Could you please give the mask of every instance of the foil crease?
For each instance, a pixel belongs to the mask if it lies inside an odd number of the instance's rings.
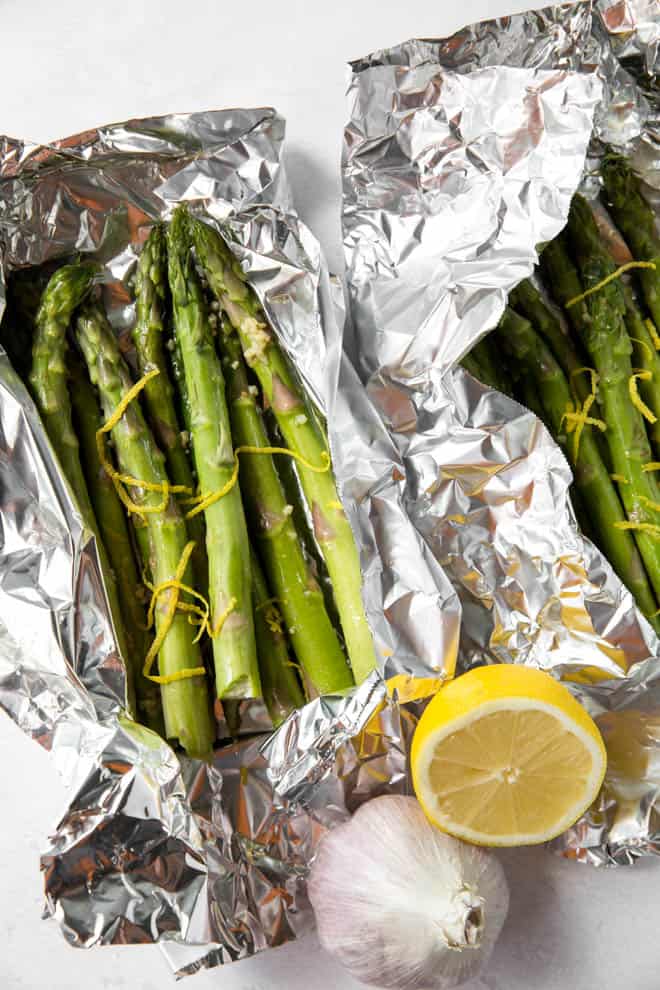
[[[101,261],[104,301],[117,334],[124,339],[134,318],[128,281],[151,225],[183,201],[223,231],[251,281],[307,390],[328,418],[330,443],[341,494],[358,542],[364,577],[364,600],[380,659],[380,670],[351,696],[316,699],[271,740],[263,704],[244,703],[243,724],[253,736],[219,750],[210,766],[178,756],[166,743],[125,717],[125,671],[116,646],[93,536],[86,532],[29,395],[4,349],[0,356],[0,703],[21,729],[49,750],[71,790],[70,802],[42,858],[47,915],[56,919],[72,946],[159,942],[179,975],[232,961],[296,937],[312,925],[303,878],[320,835],[347,810],[343,792],[368,795],[369,773],[362,770],[351,739],[376,718],[385,698],[383,675],[392,679],[393,739],[397,738],[398,701],[452,674],[458,647],[460,612],[457,594],[403,507],[404,466],[389,435],[352,367],[342,356],[342,289],[329,276],[316,239],[296,216],[281,162],[284,122],[274,110],[263,107],[133,120],[85,132],[44,147],[0,137],[0,313],[5,309],[7,282],[23,270],[88,254]],[[266,745],[271,741],[277,767],[289,752],[318,787],[310,810],[276,791]],[[395,743],[382,763],[401,780],[405,777],[405,748]],[[3,338],[12,354],[21,338]]]
[[[359,371],[405,465],[404,504],[420,535],[452,581],[463,607],[459,671],[479,663],[516,662],[545,669],[564,682],[598,720],[609,751],[609,769],[600,798],[580,822],[552,845],[565,856],[594,864],[617,865],[660,852],[658,639],[601,553],[578,530],[569,500],[570,469],[555,442],[534,415],[512,400],[481,385],[455,365],[500,318],[509,290],[533,271],[538,246],[561,231],[575,189],[594,195],[593,170],[606,143],[626,150],[650,185],[658,187],[657,71],[660,8],[646,0],[560,5],[472,25],[445,39],[416,39],[351,63],[343,157],[343,221],[350,304],[357,345]]]

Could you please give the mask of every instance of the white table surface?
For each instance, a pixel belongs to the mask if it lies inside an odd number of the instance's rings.
[[[253,0],[231,4],[226,0],[105,0],[0,0],[0,133],[45,141],[113,120],[172,111],[239,105],[273,105],[288,118],[288,166],[300,213],[322,241],[333,270],[341,268],[339,217],[339,156],[344,116],[345,61],[412,36],[442,35],[478,19],[543,4],[510,0],[398,0]],[[556,859],[542,850],[521,850],[503,854],[512,892],[511,914],[481,987],[496,990],[654,990],[660,989],[660,865],[648,861],[630,870],[599,871]],[[86,952],[69,949],[53,922],[41,922],[42,890],[37,857],[64,806],[64,793],[46,754],[0,714],[0,792],[4,797],[0,833],[0,987],[16,990],[118,990],[161,990],[170,983],[169,970],[157,948],[103,948]],[[190,984],[199,990],[217,986],[232,990],[348,990],[356,986],[321,950],[314,937],[226,968],[196,975]]]

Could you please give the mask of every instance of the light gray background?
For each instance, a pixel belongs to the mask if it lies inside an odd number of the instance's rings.
[[[0,0],[0,133],[45,141],[96,125],[135,116],[236,105],[274,105],[288,120],[288,165],[299,211],[322,241],[333,270],[341,268],[339,155],[344,114],[345,63],[349,59],[414,36],[444,35],[471,21],[543,4],[508,0],[329,0],[328,4],[313,0],[197,0]],[[542,850],[519,850],[502,855],[513,892],[509,919],[481,988],[491,990],[654,990],[660,989],[660,866],[647,862],[631,870],[597,871],[554,858]],[[68,948],[54,923],[40,922],[43,895],[37,860],[47,834],[64,808],[64,794],[46,755],[0,714],[0,790],[3,807],[0,830],[0,985],[13,990],[117,990],[162,990],[170,984],[169,971],[157,948],[105,948],[84,952]],[[314,936],[300,942],[229,967],[192,977],[190,987],[235,990],[347,990],[356,986],[319,948]]]

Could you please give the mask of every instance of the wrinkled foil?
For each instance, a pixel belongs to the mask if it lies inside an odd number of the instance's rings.
[[[85,132],[46,147],[0,138],[0,309],[4,309],[8,280],[21,270],[89,254],[103,263],[103,301],[122,341],[134,318],[129,284],[139,251],[153,223],[185,201],[225,232],[307,390],[328,417],[330,443],[342,497],[357,538],[364,577],[364,600],[380,659],[380,671],[350,697],[325,697],[304,708],[295,735],[289,725],[277,739],[276,752],[295,746],[310,750],[309,768],[324,795],[310,810],[276,793],[263,747],[271,727],[262,704],[245,702],[242,726],[257,735],[220,749],[211,765],[189,760],[123,715],[126,688],[123,663],[118,655],[93,537],[86,531],[27,390],[0,348],[0,704],[24,731],[48,750],[71,789],[71,800],[42,858],[47,914],[56,919],[72,946],[160,942],[177,974],[232,961],[296,937],[312,925],[303,879],[320,834],[346,811],[346,792],[368,793],[356,755],[349,761],[350,740],[375,718],[385,692],[382,674],[391,678],[394,698],[412,697],[421,685],[436,684],[453,672],[458,646],[460,611],[457,594],[403,507],[404,464],[354,370],[342,356],[342,288],[328,276],[317,241],[296,216],[281,162],[284,122],[271,108],[209,112],[129,121]],[[405,750],[383,759],[404,779]],[[336,764],[336,753],[344,742],[349,747]]]
[[[626,150],[651,186],[659,186],[657,69],[660,43],[660,5],[649,0],[603,1],[553,7],[473,25],[444,40],[414,40],[358,60],[351,64],[343,159],[345,252],[359,371],[405,465],[404,504],[417,529],[453,583],[463,607],[459,671],[479,663],[516,662],[546,670],[564,682],[598,720],[608,748],[609,770],[597,804],[553,846],[565,856],[594,864],[628,863],[660,851],[660,695],[658,691],[660,642],[603,556],[578,530],[569,499],[570,467],[544,426],[526,408],[478,383],[455,364],[500,318],[509,290],[534,270],[538,245],[554,237],[565,224],[571,196],[579,186],[594,195],[593,170],[606,143]],[[289,764],[279,771],[295,794]]]

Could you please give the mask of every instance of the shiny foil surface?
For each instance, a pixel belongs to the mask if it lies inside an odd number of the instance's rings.
[[[268,759],[260,752],[272,728],[261,702],[243,703],[242,729],[255,735],[219,750],[211,766],[181,757],[158,737],[124,717],[125,677],[115,642],[93,538],[86,531],[28,393],[4,350],[0,354],[0,704],[23,730],[49,750],[72,792],[69,807],[54,831],[42,860],[47,909],[73,946],[161,942],[176,973],[228,962],[289,940],[312,925],[303,880],[318,838],[347,808],[342,792],[368,795],[370,776],[349,740],[377,715],[385,690],[378,673],[350,698],[332,697],[315,700],[274,741],[274,759],[305,752],[309,775],[332,800],[327,805],[314,793],[311,810],[274,792]],[[45,148],[0,138],[0,300],[4,311],[7,285],[18,271],[87,255],[101,261],[104,302],[122,342],[134,319],[129,281],[150,226],[184,201],[227,235],[310,395],[328,415],[333,459],[344,503],[358,540],[364,575],[364,598],[384,674],[396,677],[395,698],[412,697],[421,685],[435,685],[453,672],[458,646],[460,608],[454,588],[403,508],[404,464],[357,375],[342,355],[342,290],[327,274],[317,241],[296,216],[281,164],[284,121],[271,109],[221,111],[129,121],[85,132]],[[394,703],[391,752],[374,756],[380,788],[386,772],[405,779],[405,747],[396,743],[400,715]],[[20,357],[20,331],[6,345]]]
[[[657,68],[659,56],[660,4],[648,0],[602,1],[555,6],[473,25],[444,40],[414,40],[358,60],[351,64],[343,160],[345,246],[350,298],[361,375],[405,465],[404,503],[417,529],[452,582],[463,607],[459,668],[498,661],[523,663],[549,671],[568,686],[597,718],[609,751],[609,770],[598,804],[553,846],[566,856],[595,864],[631,863],[636,857],[660,853],[659,641],[602,554],[578,530],[569,500],[570,468],[541,421],[511,399],[484,387],[455,365],[500,318],[509,290],[534,270],[536,246],[554,237],[565,223],[572,194],[579,187],[594,196],[594,169],[606,143],[630,153],[649,185],[659,187]]]

